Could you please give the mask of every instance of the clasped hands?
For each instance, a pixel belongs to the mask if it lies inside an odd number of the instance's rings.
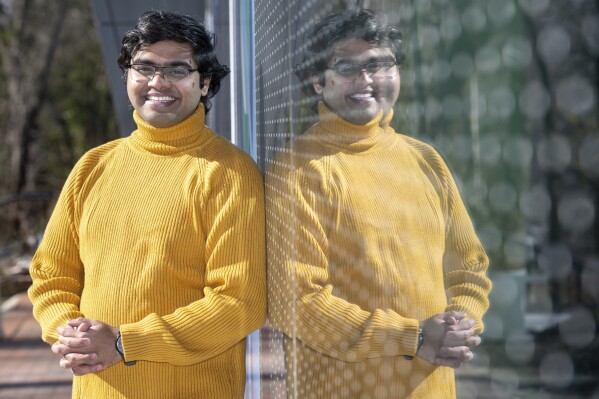
[[[116,350],[115,345],[118,329],[100,321],[87,319],[82,317],[67,322],[67,327],[58,327],[59,339],[51,348],[52,352],[61,355],[60,366],[67,369],[71,369],[74,375],[79,376],[100,371],[120,361],[121,357]],[[420,326],[423,330],[423,343],[418,352],[418,356],[427,361],[437,365],[458,368],[465,362],[474,358],[471,348],[479,345],[481,341],[473,329],[474,320],[467,319],[465,313],[452,311],[438,314],[422,322]]]
[[[59,335],[58,341],[52,345],[51,350],[55,353],[61,355],[60,366],[67,369],[71,369],[74,375],[79,376],[91,373],[96,373],[120,361],[121,357],[116,350],[115,343],[119,329],[97,320],[92,320],[81,317],[67,322],[67,326],[63,327],[58,327],[57,331]]]
[[[474,330],[474,320],[467,319],[465,313],[451,311],[445,313],[437,314],[422,322],[420,327],[423,329],[423,343],[417,355],[428,362],[441,366],[446,366],[456,369],[460,367],[464,362],[472,360],[474,356],[470,348],[480,345],[481,339]]]

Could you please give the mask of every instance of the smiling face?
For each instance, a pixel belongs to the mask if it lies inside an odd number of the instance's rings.
[[[357,78],[352,81],[338,75],[335,70],[328,69],[324,71],[325,86],[321,85],[316,76],[312,77],[312,83],[317,94],[321,95],[325,104],[340,117],[351,123],[360,125],[368,123],[382,110],[384,115],[388,114],[397,100],[400,89],[400,76],[398,72],[391,76],[376,77],[376,75],[370,76],[363,70]],[[329,67],[345,64],[364,64],[377,61],[395,61],[395,56],[391,48],[385,47],[379,48],[361,39],[352,38],[338,41],[333,46],[333,54],[329,63]],[[398,68],[396,64],[393,68]]]
[[[127,79],[127,91],[129,99],[134,108],[146,122],[156,127],[169,127],[179,123],[191,115],[199,104],[201,97],[207,94],[210,81],[209,77],[205,78],[203,86],[200,90],[200,76],[199,72],[193,72],[185,78],[174,82],[167,82],[161,72],[157,72],[150,81],[136,81],[132,76],[133,72],[129,68]],[[193,51],[189,44],[172,41],[159,41],[143,48],[133,54],[131,64],[143,64],[161,67],[172,66],[181,66],[187,68],[196,68],[196,64],[193,58]]]

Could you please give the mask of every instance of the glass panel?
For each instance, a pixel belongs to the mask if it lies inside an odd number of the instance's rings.
[[[484,279],[475,273],[484,269],[467,225],[469,219],[491,263],[486,274],[493,283],[480,346],[473,348],[475,358],[455,371],[457,398],[575,398],[598,397],[597,326],[598,241],[596,216],[599,140],[597,130],[597,67],[599,21],[596,1],[563,2],[546,0],[308,1],[255,1],[257,156],[266,176],[270,322],[261,331],[262,397],[402,397],[430,389],[449,373],[440,370],[431,375],[421,359],[403,360],[418,343],[414,324],[446,309],[465,309],[477,316],[484,293]],[[334,82],[314,80],[300,81],[294,72],[306,48],[304,37],[314,23],[335,12],[361,7],[373,9],[381,22],[400,27],[406,59],[401,69],[401,92],[393,110],[388,137],[376,139],[333,120],[330,110],[319,117],[301,86]],[[399,137],[404,141],[402,160],[414,158],[415,165],[385,157]],[[368,102],[368,86],[342,101]],[[350,106],[330,96],[327,104],[339,112]],[[460,213],[460,197],[469,216]],[[312,125],[329,123],[324,131]]]

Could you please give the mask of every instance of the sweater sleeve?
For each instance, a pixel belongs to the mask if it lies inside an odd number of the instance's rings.
[[[155,313],[149,315],[138,322],[120,325],[125,359],[170,363],[176,365],[191,365],[218,355],[244,339],[248,334],[262,325],[266,317],[266,293],[264,219],[264,195],[262,178],[255,164],[249,162],[249,158],[242,157],[246,162],[231,161],[233,167],[223,165],[216,162],[206,170],[201,205],[202,209],[201,224],[206,236],[206,242],[197,245],[205,245],[205,262],[206,266],[204,294],[203,298],[177,309],[172,313],[161,316]]]
[[[57,341],[58,335],[56,331],[57,327],[65,324],[69,320],[83,316],[79,309],[80,299],[83,287],[83,266],[79,256],[79,240],[76,227],[77,189],[80,180],[79,167],[75,166],[62,190],[44,233],[42,241],[33,258],[30,268],[30,273],[33,282],[27,293],[33,305],[33,314],[42,327],[42,337],[44,341],[51,344]]]
[[[269,318],[271,323],[289,337],[296,338],[317,351],[340,360],[354,362],[385,356],[414,355],[416,351],[419,321],[403,317],[391,309],[379,309],[368,311],[335,295],[335,289],[329,278],[328,246],[327,231],[334,229],[340,216],[331,194],[326,186],[327,176],[323,166],[294,169],[289,159],[276,162],[267,174],[266,183],[269,308]]]
[[[466,313],[468,317],[476,321],[475,330],[479,335],[485,329],[481,319],[489,306],[488,296],[492,286],[491,282],[487,275],[489,260],[476,234],[470,218],[454,181],[447,167],[442,163],[441,172],[447,194],[447,210],[446,249],[443,260],[446,292],[448,299],[447,310],[461,311]]]
[[[489,259],[477,236],[472,223],[450,170],[443,159],[434,148],[427,144],[406,136],[401,136],[419,154],[422,168],[437,188],[437,192],[444,206],[444,215],[446,228],[445,235],[445,252],[443,258],[443,265],[444,281],[448,305],[445,310],[465,312],[468,318],[474,319],[476,323],[474,329],[479,335],[485,329],[481,319],[489,306],[488,296],[492,286],[491,282],[487,275]]]

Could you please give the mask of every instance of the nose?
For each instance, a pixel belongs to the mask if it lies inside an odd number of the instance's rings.
[[[159,87],[166,86],[170,85],[171,83],[167,80],[163,70],[156,69],[152,78],[148,81],[148,85],[155,87]]]
[[[362,80],[367,83],[369,83],[373,81],[372,74],[368,73],[369,72],[365,69],[367,68],[362,68],[357,78],[356,77],[356,81],[362,81]]]

